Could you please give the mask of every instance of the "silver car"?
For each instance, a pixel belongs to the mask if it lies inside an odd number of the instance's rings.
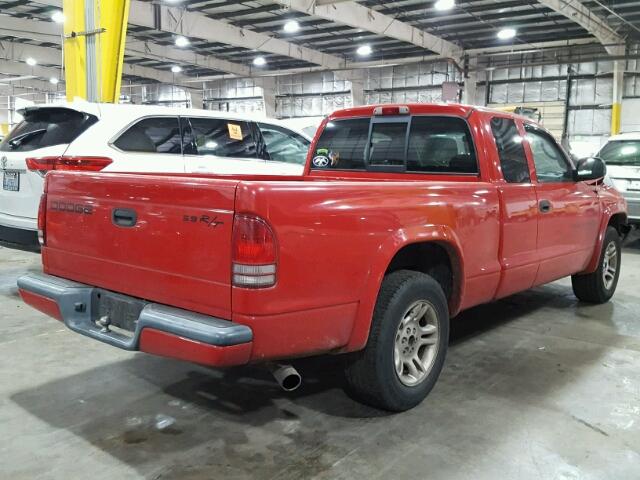
[[[614,185],[624,196],[628,203],[628,219],[630,224],[640,225],[640,132],[619,134],[612,136],[596,155],[604,160],[607,166],[607,173]]]

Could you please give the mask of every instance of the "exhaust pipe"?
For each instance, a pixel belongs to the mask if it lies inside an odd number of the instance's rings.
[[[289,392],[297,389],[301,385],[302,377],[294,367],[290,365],[278,364],[273,364],[269,363],[267,367],[280,387],[284,390]]]

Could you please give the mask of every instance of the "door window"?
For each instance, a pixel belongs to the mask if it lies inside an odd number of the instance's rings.
[[[527,133],[527,139],[530,145],[532,152],[538,180],[540,183],[559,182],[565,182],[573,180],[573,170],[569,162],[560,148],[552,138],[546,133],[530,125],[525,124],[525,129]]]
[[[465,121],[459,118],[435,116],[417,116],[412,119],[409,138],[407,161],[407,171],[416,172],[451,173],[477,173],[478,169],[470,133]]]
[[[518,132],[515,122],[511,119],[498,117],[493,117],[490,122],[500,161],[502,173],[505,180],[509,183],[529,183],[530,179],[529,168],[524,149],[522,136]]]
[[[185,134],[185,154],[196,155],[211,155],[219,157],[248,158],[257,159],[257,149],[249,122],[211,118],[201,118],[193,117],[189,119],[190,129]]]
[[[274,161],[303,165],[304,166],[310,142],[300,135],[284,128],[277,126],[261,123],[257,123],[262,136],[268,159]]]
[[[120,135],[113,145],[123,151],[130,152],[161,153],[168,154],[181,154],[181,136],[179,123],[177,117],[150,117],[141,120],[133,125]]]

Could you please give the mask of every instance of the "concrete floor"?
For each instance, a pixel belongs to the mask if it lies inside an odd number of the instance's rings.
[[[306,379],[302,388],[293,394],[283,394],[260,368],[244,368],[220,372],[180,362],[125,352],[90,340],[64,329],[60,324],[20,303],[14,281],[22,272],[39,270],[39,256],[0,247],[0,478],[25,479],[237,478],[282,479],[323,478],[411,479],[640,479],[640,244],[625,250],[621,280],[614,301],[600,307],[578,304],[566,279],[465,313],[454,321],[450,352],[439,383],[424,404],[404,414],[391,415],[357,404],[342,392],[335,358],[310,360],[297,364]]]

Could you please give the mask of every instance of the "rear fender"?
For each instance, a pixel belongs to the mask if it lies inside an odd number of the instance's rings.
[[[450,316],[454,316],[459,310],[464,293],[464,269],[462,251],[459,240],[456,235],[450,227],[441,225],[434,225],[426,227],[417,227],[399,230],[380,245],[374,258],[381,259],[371,265],[350,338],[349,343],[345,346],[344,351],[356,351],[365,347],[368,337],[374,310],[379,291],[386,272],[395,255],[404,247],[415,243],[436,242],[447,249],[451,261],[453,272],[453,291],[449,303]]]

